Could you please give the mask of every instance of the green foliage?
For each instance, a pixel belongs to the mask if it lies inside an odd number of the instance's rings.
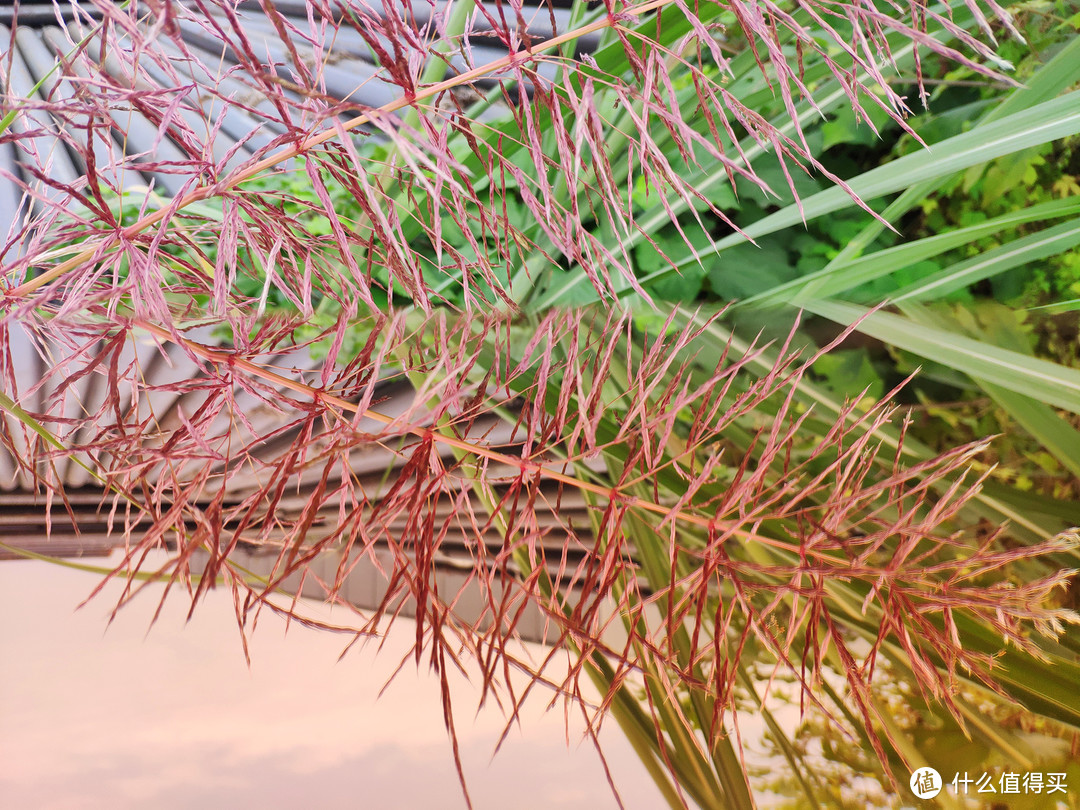
[[[1043,604],[1080,558],[1059,534],[1080,522],[1071,498],[1080,455],[1080,378],[1067,320],[1020,314],[1017,307],[1074,292],[1080,206],[1072,180],[1080,121],[1074,66],[1080,53],[1074,26],[1051,4],[1014,6],[1038,54],[1010,44],[997,54],[1016,62],[1027,90],[921,55],[921,69],[941,83],[911,129],[936,148],[924,152],[878,104],[883,85],[848,96],[855,55],[840,48],[848,23],[829,33],[803,7],[791,9],[799,30],[748,31],[727,5],[702,4],[695,19],[673,4],[617,33],[606,27],[593,54],[559,84],[497,107],[485,98],[442,133],[414,104],[391,140],[355,139],[356,166],[344,150],[316,149],[237,184],[222,201],[193,204],[161,230],[178,237],[160,255],[166,314],[218,313],[220,334],[247,349],[280,318],[325,366],[323,388],[290,388],[315,402],[306,418],[335,426],[327,454],[366,440],[394,444],[402,435],[360,434],[367,379],[398,363],[437,419],[400,429],[421,443],[387,498],[410,520],[441,486],[472,489],[489,514],[461,514],[463,523],[499,531],[501,568],[544,599],[648,768],[674,806],[684,792],[699,805],[749,807],[754,800],[724,715],[741,700],[761,713],[792,777],[786,787],[813,806],[827,796],[804,750],[777,725],[757,687],[779,671],[847,692],[828,701],[858,741],[854,756],[831,746],[831,759],[850,770],[868,767],[884,791],[898,772],[955,744],[967,712],[957,702],[991,682],[1057,739],[1080,726],[1080,643]],[[579,489],[594,526],[581,577],[616,601],[627,640],[621,659],[580,630],[598,607],[563,604],[517,495],[534,504],[542,474]],[[873,664],[881,657],[898,680],[918,686],[919,712],[943,722],[935,735],[894,720]],[[484,408],[527,428],[520,458],[468,438],[472,414]],[[785,347],[755,343],[758,333],[784,341],[796,307],[810,313],[793,345],[842,345],[804,370]],[[881,32],[907,93],[916,87],[916,50],[904,30]],[[1014,744],[1007,719],[995,716],[960,754],[987,758]],[[920,365],[923,372],[903,394],[916,408],[910,422],[892,423],[874,403]],[[310,448],[302,443],[244,508],[274,503]],[[703,65],[663,87],[663,102],[629,89],[688,69],[682,58]],[[227,226],[284,241],[279,255],[247,239],[214,240]],[[776,77],[789,65],[815,96],[785,99]],[[934,9],[974,32],[979,22],[960,0]],[[986,472],[996,460],[1006,467],[961,497],[967,464]],[[233,373],[261,371],[231,358],[219,402],[232,398]],[[1011,625],[1004,601],[1037,623],[1037,635]],[[733,31],[722,48],[696,28],[715,23]],[[308,521],[324,504],[326,476],[303,513]],[[935,461],[960,435],[979,444]],[[776,60],[762,66],[753,48],[764,36]],[[800,32],[834,50],[804,55]],[[343,495],[337,513],[358,521],[363,511]],[[138,288],[115,307],[126,318],[140,301]],[[694,53],[675,52],[694,36],[709,40]],[[331,379],[351,393],[327,405]],[[993,431],[1010,435],[991,450],[980,443]],[[620,40],[634,25],[642,53]],[[289,253],[289,273],[275,272],[274,257]],[[288,566],[306,538],[299,521]],[[130,268],[118,259],[113,277],[128,281]],[[590,305],[573,316],[552,313],[578,303]],[[144,213],[124,200],[124,222]],[[729,96],[704,99],[710,81]],[[427,63],[425,84],[446,73]],[[242,452],[278,437],[254,436]],[[283,383],[263,370],[258,385]],[[718,519],[736,527],[721,538]],[[226,362],[205,348],[201,360]]]
[[[1062,519],[1035,497],[1076,498],[1078,434],[1054,408],[1076,409],[1069,374],[1054,371],[1048,360],[1073,362],[1054,320],[1026,317],[1015,307],[1074,295],[1076,193],[1068,185],[1077,137],[1028,141],[1026,111],[1068,89],[1069,81],[1043,65],[1072,37],[1067,28],[1045,30],[1025,5],[1021,21],[1037,52],[1006,46],[1023,82],[1036,78],[1033,93],[982,80],[973,89],[971,71],[943,71],[929,111],[911,122],[916,133],[941,147],[930,162],[886,115],[871,114],[878,135],[843,102],[828,108],[829,118],[805,136],[817,160],[871,197],[895,194],[910,185],[911,170],[890,165],[904,157],[926,176],[920,196],[886,197],[899,207],[885,212],[897,229],[888,229],[814,177],[797,171],[789,183],[779,160],[760,153],[754,167],[772,192],[739,180],[733,187],[708,165],[691,172],[689,181],[709,199],[684,201],[666,184],[634,177],[632,200],[640,223],[656,220],[660,227],[623,235],[601,215],[590,226],[615,250],[627,250],[645,294],[658,304],[703,305],[739,300],[790,300],[877,339],[818,358],[811,381],[799,385],[800,404],[821,407],[858,394],[863,410],[910,373],[922,370],[906,394],[914,408],[906,452],[921,459],[961,441],[1003,434],[977,461],[1005,491],[980,495],[966,515],[970,525],[1024,517],[1014,528],[1031,543],[1080,521],[1068,506]],[[472,210],[462,218],[443,214],[440,237],[457,256],[448,264],[428,229],[412,228],[413,246],[424,259],[426,280],[447,306],[465,307],[464,267],[474,262],[505,263],[505,253]],[[527,248],[521,254],[529,272],[518,301],[527,311],[594,300],[597,294],[571,262],[531,264]],[[280,196],[285,212],[313,237],[330,236],[330,228],[304,171],[266,175],[246,186],[252,193]],[[516,181],[499,188],[512,230],[537,249],[548,247]],[[329,298],[321,300],[297,337],[316,340],[313,353],[325,357],[341,305]],[[943,740],[962,733],[946,713],[938,718],[951,732],[905,728],[912,745],[926,757],[939,756]],[[344,222],[362,222],[365,215],[347,189],[327,183],[336,211]],[[632,293],[636,326],[647,333],[675,326]],[[912,299],[900,312],[869,315],[844,301],[875,303],[900,296]],[[367,330],[349,330],[338,357],[353,357],[368,341]],[[984,762],[995,741],[959,746],[946,745]],[[510,138],[509,160],[528,171],[523,138]],[[642,735],[646,721],[625,703],[627,734]],[[517,125],[509,116],[490,123],[492,135],[509,136]],[[997,109],[1008,122],[985,136],[973,127],[990,125]],[[1032,694],[1018,682],[1005,688],[1036,709]],[[1071,723],[1077,710],[1042,709],[1052,718]],[[764,115],[783,116],[779,103],[762,96]],[[1059,120],[1069,106],[1059,103],[1045,120]],[[991,158],[956,159],[969,147]],[[809,332],[820,340],[829,330],[811,322]],[[936,284],[925,309],[914,303]],[[987,307],[988,295],[1013,306]],[[658,556],[651,576],[664,580]],[[809,214],[804,228],[796,194]],[[517,276],[510,266],[502,278],[508,283]],[[664,147],[674,153],[679,142],[669,138]],[[1048,97],[1030,98],[1052,83]],[[660,211],[678,214],[663,224]],[[396,300],[407,302],[407,291],[398,289]],[[496,300],[490,286],[480,296]],[[753,244],[732,229],[753,235]]]

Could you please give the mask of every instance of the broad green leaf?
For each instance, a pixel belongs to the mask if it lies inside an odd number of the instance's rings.
[[[1074,656],[1070,658],[1051,653],[1044,653],[1049,660],[1039,661],[1018,650],[1008,648],[1002,651],[994,669],[994,680],[1005,689],[1007,693],[1029,709],[1076,728],[1080,728],[1080,691],[1075,687],[1080,681],[1080,665]],[[973,643],[972,648],[990,651],[996,644],[1000,651],[1000,640],[990,628],[984,627],[963,616],[957,622],[968,639],[979,637],[979,642]]]
[[[1026,542],[1044,542],[1073,523],[1080,524],[1080,512],[1056,502],[1049,502],[1038,496],[988,482],[975,495],[967,513],[973,522],[983,517],[994,523],[1009,522]],[[706,313],[679,307],[675,313],[675,323],[681,328],[691,324],[704,329],[709,338],[697,356],[706,365],[717,362],[726,345],[730,345],[734,351],[746,352],[750,346],[747,342],[715,321],[706,326]],[[804,377],[798,384],[798,395],[801,402],[834,418],[843,412],[844,400]],[[904,457],[924,461],[934,457],[934,450],[910,435],[906,435],[901,446],[899,429],[888,425],[879,429],[876,434],[885,446],[893,450],[900,449]],[[777,356],[775,350],[766,350],[753,360],[750,367],[765,374],[774,366]],[[854,414],[848,414],[848,420],[859,418]]]
[[[1074,37],[1055,54],[1051,60],[1041,67],[1025,82],[1024,86],[1013,92],[995,109],[989,112],[982,121],[987,123],[1003,118],[1054,98],[1077,83],[1077,65],[1080,60],[1080,38]]]
[[[1057,95],[1076,82],[1076,63],[1080,58],[1080,37],[1073,40],[1028,80],[1025,87],[1013,92],[1003,103],[985,115],[973,130],[957,138],[962,138],[986,132],[985,127],[1000,119],[1009,119],[1043,103],[1053,100]],[[943,171],[936,176],[930,176],[921,183],[914,179],[901,183],[899,189],[908,188],[882,214],[882,221],[893,222],[934,191],[938,185],[951,175],[952,171]],[[875,220],[867,225],[864,233],[843,250],[832,264],[840,264],[853,258],[874,240],[885,227],[884,222]],[[955,138],[935,145],[932,151],[940,153],[944,149],[957,144]],[[922,153],[916,153],[901,159],[910,161]],[[900,160],[879,168],[882,169],[896,165]],[[826,293],[814,292],[819,297],[825,297]],[[790,218],[791,206],[787,210]]]
[[[994,681],[1011,697],[1027,708],[1080,730],[1080,691],[1074,687],[1080,680],[1080,659],[1047,639],[1038,638],[1045,661],[1036,660],[1029,653],[1010,647],[1003,648],[1000,635],[993,629],[962,612],[955,612],[953,618],[965,646],[969,651],[996,657],[993,672]],[[870,639],[877,637],[881,617],[876,610],[869,614],[863,614],[861,607],[864,595],[865,585],[832,581],[827,586],[838,607],[846,607],[844,625]],[[889,639],[884,645],[897,660],[904,661],[906,656],[901,647]],[[940,617],[929,617],[940,627]]]

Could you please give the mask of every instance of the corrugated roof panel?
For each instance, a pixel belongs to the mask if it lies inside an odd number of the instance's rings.
[[[182,44],[160,35],[154,46],[168,61],[158,63],[120,36],[105,52],[93,42],[47,80],[33,100],[38,108],[17,116],[12,127],[21,137],[13,144],[0,144],[0,168],[31,183],[37,192],[55,198],[65,193],[31,177],[34,167],[60,185],[78,185],[86,167],[59,135],[86,142],[87,107],[80,99],[81,85],[92,79],[89,60],[97,60],[118,87],[143,90],[149,103],[164,104],[168,92],[183,94],[171,125],[154,124],[152,110],[137,110],[127,100],[112,110],[116,127],[94,130],[89,146],[99,169],[119,189],[153,186],[173,195],[183,187],[185,175],[154,171],[153,163],[194,164],[205,156],[231,169],[288,131],[277,107],[260,92],[258,82],[237,60],[237,54],[189,20],[178,20]],[[224,482],[230,504],[266,487],[267,468],[293,445],[304,410],[275,411],[262,395],[239,383],[232,386],[232,404],[201,431],[208,449],[203,459],[169,458],[162,452],[207,401],[206,375],[224,373],[178,348],[138,334],[125,339],[117,352],[80,377],[80,371],[106,344],[88,337],[79,357],[62,363],[71,350],[27,334],[22,325],[9,321],[13,388],[7,393],[73,446],[91,445],[74,458],[95,469],[110,470],[116,463],[107,447],[121,427],[145,452],[139,472],[151,487],[177,474],[181,482],[208,471],[204,502]],[[293,44],[302,63],[321,65],[312,88],[333,98],[310,97],[301,86],[286,90],[293,125],[315,126],[337,98],[372,108],[399,98],[401,91],[381,74],[361,33],[348,26],[326,34],[308,21],[315,9],[294,0],[275,3],[300,33]],[[31,89],[96,23],[84,18],[63,30],[56,26],[56,10],[73,15],[69,6],[37,6],[23,6],[6,83],[15,98],[31,98]],[[346,460],[349,477],[368,499],[378,500],[394,482],[392,474],[417,446],[415,436],[385,436],[350,448]],[[0,447],[0,508],[30,503],[42,515],[43,495],[32,474],[16,468],[16,457],[29,457],[38,439],[8,412],[0,417],[15,455]],[[244,2],[240,14],[253,51],[281,82],[302,84],[303,73],[258,4]],[[538,501],[537,527],[565,534],[566,522],[587,533],[590,518],[583,497],[547,485]],[[69,498],[90,505],[105,496],[97,480],[77,462],[61,456],[38,468],[52,483],[63,482]],[[330,434],[315,425],[311,453],[319,460],[296,474],[278,505],[283,514],[298,515],[330,459],[317,457]],[[382,415],[422,420],[412,387],[405,379],[390,376],[378,381],[374,401]],[[270,368],[319,386],[318,364],[304,348],[255,358]],[[506,51],[482,13],[476,15],[468,45],[469,58],[479,62],[495,60]],[[467,434],[492,446],[512,446],[518,439],[511,424],[491,416],[472,423]],[[569,9],[523,11],[529,37],[544,38],[569,22]],[[0,179],[0,227],[11,228],[20,191],[11,181]],[[449,529],[444,547],[461,553],[446,558],[467,564],[471,526]],[[433,7],[420,2],[410,13],[414,24],[423,27],[447,6],[442,0]],[[355,431],[384,434],[384,427],[374,419],[352,419]],[[328,506],[312,536],[331,531],[338,513]],[[434,506],[439,520],[448,520],[455,509],[446,492]],[[114,392],[108,369],[110,363],[132,370]],[[212,329],[188,332],[190,338],[208,345],[222,345]],[[520,470],[493,464],[489,473],[513,482]],[[380,530],[404,531],[404,517],[394,516]],[[496,547],[502,539],[489,527],[481,540]],[[214,459],[229,454],[246,447],[242,462]],[[91,425],[77,422],[109,404]],[[465,491],[465,481],[447,482],[449,492]],[[483,7],[498,20],[500,4],[487,2]],[[455,53],[450,70],[470,67]],[[89,511],[77,512],[74,522],[95,520]],[[248,109],[223,104],[221,96],[243,103]],[[449,463],[453,453],[441,446],[437,452]],[[544,76],[557,68],[546,63],[538,68]],[[0,26],[0,42],[7,42],[10,31]],[[65,522],[53,506],[54,526]],[[473,497],[472,506],[479,515],[483,506]],[[347,466],[335,461],[335,476]],[[133,425],[146,427],[132,436]]]

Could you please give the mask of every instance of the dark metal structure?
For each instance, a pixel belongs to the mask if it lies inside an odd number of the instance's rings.
[[[53,69],[77,51],[94,54],[94,32],[101,18],[93,6],[82,3],[5,2],[0,8],[0,76],[7,99],[59,103],[52,111],[52,121],[38,127],[38,136],[0,145],[0,237],[7,233],[21,212],[19,188],[11,179],[35,184],[32,167],[46,167],[50,179],[74,186],[87,169],[82,160],[54,138],[57,131],[72,124],[65,119],[62,102],[74,99],[79,71],[77,60],[68,64],[75,77]],[[286,130],[274,117],[275,109],[245,72],[242,56],[187,19],[175,20],[187,54],[181,52],[168,37],[159,37],[155,44],[166,51],[193,85],[178,113],[195,132],[207,133],[210,126],[221,125],[211,140],[215,163],[225,168],[239,164]],[[254,54],[272,71],[288,99],[300,104],[305,93],[295,64],[318,65],[319,91],[340,104],[343,118],[359,110],[379,107],[400,98],[401,89],[387,79],[369,45],[352,24],[330,25],[319,42],[306,34],[285,43],[256,0],[244,0],[235,6],[235,15]],[[141,169],[137,155],[151,156],[154,163],[189,160],[171,132],[162,133],[138,111],[128,112],[123,129],[113,128],[110,142],[94,140],[97,166],[106,167],[125,157],[122,175],[114,178],[117,188],[151,185],[168,196],[179,192],[183,176]],[[469,65],[462,55],[450,55],[450,71],[463,71],[506,55],[506,49],[489,20],[507,16],[499,2],[486,1],[470,29]],[[522,15],[527,27],[514,35],[524,42],[548,39],[568,24],[570,12],[568,8],[528,7]],[[324,13],[314,5],[294,0],[279,0],[273,7],[300,31],[310,31],[308,15]],[[433,6],[423,2],[401,4],[400,10],[415,26],[425,26],[450,3],[440,0]],[[116,57],[105,52],[98,67],[122,87],[134,80]],[[138,63],[158,88],[171,88],[174,82],[152,61]],[[249,113],[233,108],[220,121],[216,93],[243,99]],[[210,6],[207,22],[226,30],[234,23]],[[585,36],[575,46],[584,50],[595,46],[594,38]],[[555,67],[542,63],[537,68],[542,77],[552,74]],[[476,83],[479,88],[494,86],[495,78]],[[370,13],[386,13],[379,4],[371,4]],[[332,5],[339,22],[347,11]],[[208,75],[205,66],[214,66],[217,75]],[[14,127],[29,126],[17,118]],[[40,179],[35,185],[49,194]],[[199,92],[202,84],[214,92]]]

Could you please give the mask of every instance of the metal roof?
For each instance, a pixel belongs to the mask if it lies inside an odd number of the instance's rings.
[[[49,70],[98,24],[99,15],[83,6],[23,3],[16,14],[8,3],[0,11],[0,75],[10,97],[35,100],[33,107],[14,117],[13,128],[21,137],[0,144],[0,234],[18,231],[18,223],[31,215],[17,180],[51,197],[65,193],[47,181],[78,188],[87,168],[57,134],[73,125],[66,103],[76,101],[77,78],[89,75],[86,61],[96,53],[92,42],[50,77]],[[48,452],[37,437],[8,412],[3,413],[3,433],[12,450],[0,446],[0,541],[50,554],[99,553],[124,539],[101,506],[104,491],[80,463],[96,466],[85,453],[72,457]],[[187,126],[204,136],[215,160],[236,166],[283,132],[230,47],[222,46],[191,21],[178,21],[187,54],[162,37],[157,43],[175,60],[173,68],[193,81],[178,115]],[[54,364],[65,352],[47,336],[31,335],[17,322],[10,324],[9,375],[16,389],[6,392],[27,412],[71,419],[100,408],[109,381],[106,373],[89,373],[67,382]],[[151,416],[160,429],[147,443],[159,441],[199,407],[201,393],[197,386],[186,392],[167,391],[177,381],[196,380],[207,372],[180,348],[147,338],[124,341],[119,364],[137,369],[138,385],[121,379],[120,401],[132,400],[133,423]],[[150,185],[172,194],[180,189],[185,176],[147,170],[142,163],[190,160],[182,139],[169,129],[162,136],[157,126],[136,110],[127,110],[124,129],[113,127],[107,140],[95,140],[96,161],[118,186]],[[292,43],[303,62],[321,65],[321,85],[332,98],[375,107],[397,96],[397,88],[381,78],[360,35],[346,26],[324,39],[296,36]],[[262,434],[275,436],[259,451],[271,455],[276,447],[289,446],[296,434],[275,431],[300,416],[278,411],[240,385],[233,390],[235,408],[246,416],[247,426],[224,416],[217,425],[216,438],[244,442]],[[256,2],[243,2],[237,7],[251,45],[284,79],[299,80],[292,56]],[[408,438],[397,447],[374,443],[355,448],[348,457],[351,472],[372,494],[387,486],[387,471],[401,465]],[[587,534],[590,517],[580,495],[553,492],[551,505],[540,504],[536,523],[558,534],[567,521]],[[399,378],[380,381],[376,395],[379,411],[392,417],[413,405],[413,387]],[[257,471],[226,471],[226,462],[208,462],[212,479],[226,481],[228,499],[239,500],[260,486]],[[317,380],[316,364],[304,348],[263,357],[266,364],[299,379]],[[569,20],[568,8],[533,9],[527,15],[529,36],[548,37]],[[469,45],[472,58],[483,62],[506,52],[480,14]],[[307,16],[320,14],[317,6],[287,0],[274,5],[300,33],[318,31]],[[478,540],[463,531],[447,536],[440,565],[452,567],[468,560],[465,547]],[[490,445],[514,445],[513,426],[492,417],[473,426]],[[138,80],[150,92],[176,84],[160,65],[146,60]],[[282,509],[301,509],[320,472],[314,469],[282,503]],[[137,81],[114,54],[106,54],[100,66],[118,83]],[[234,109],[217,121],[220,93],[245,97],[250,111]],[[419,3],[409,13],[420,27],[445,6]],[[64,487],[65,500],[55,496],[46,509],[45,489],[35,475]],[[312,536],[324,535],[337,518],[329,512],[313,523]],[[20,467],[14,456],[38,457],[36,473]],[[481,539],[494,549],[503,541],[493,530]],[[208,328],[198,338],[213,346],[217,338]],[[299,109],[304,102],[303,94],[287,91]],[[47,524],[51,525],[52,542],[42,543]],[[585,547],[570,549],[571,558],[586,553]],[[554,539],[558,548],[565,543],[565,530]],[[102,453],[96,462],[108,467],[108,454]],[[468,67],[458,55],[453,69]],[[89,441],[85,431],[74,439]],[[493,14],[498,3],[486,4]]]

